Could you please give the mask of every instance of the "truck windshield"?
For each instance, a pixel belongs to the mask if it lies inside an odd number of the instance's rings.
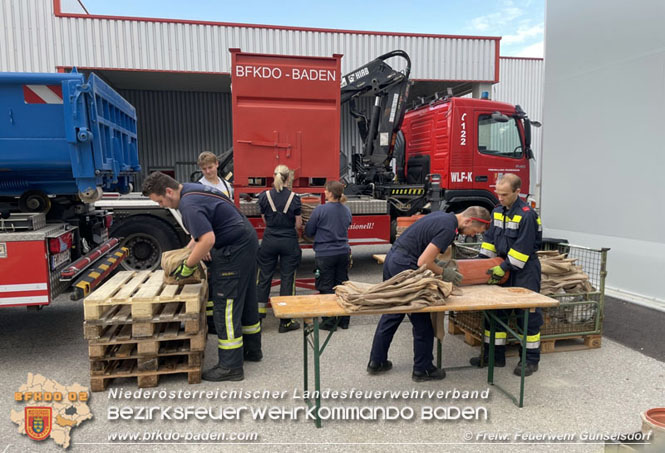
[[[523,154],[523,150],[518,127],[515,118],[510,118],[508,122],[498,122],[492,119],[490,114],[479,115],[478,122],[478,150],[480,153],[513,158],[522,158]]]

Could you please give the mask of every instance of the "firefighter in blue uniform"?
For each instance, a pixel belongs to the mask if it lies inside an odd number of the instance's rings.
[[[348,280],[348,273],[350,262],[350,248],[348,238],[348,229],[352,222],[352,215],[350,209],[345,205],[346,197],[343,193],[345,187],[338,181],[327,181],[324,192],[326,203],[317,206],[313,211],[305,227],[305,236],[314,239],[315,265],[315,287],[322,294],[334,294],[334,287]],[[321,329],[333,331],[338,327],[348,330],[350,319],[349,315],[338,317],[323,317],[320,325]]]
[[[216,189],[195,183],[180,184],[171,177],[156,171],[147,177],[143,185],[143,193],[162,207],[177,209],[181,212],[185,228],[189,231],[193,239],[190,243],[191,253],[173,273],[176,279],[186,278],[192,275],[202,259],[210,258],[210,278],[212,282],[213,315],[218,337],[218,364],[203,373],[202,378],[209,381],[238,381],[244,379],[243,361],[258,361],[262,360],[261,341],[261,332],[256,295],[256,254],[258,250],[258,240],[255,231],[247,219],[237,208],[230,199]]]
[[[445,251],[453,242],[458,232],[467,235],[475,235],[485,232],[490,222],[490,216],[487,209],[475,205],[459,214],[436,212],[429,214],[415,222],[398,238],[387,255],[383,266],[383,277],[384,281],[407,269],[417,269],[423,265],[436,274],[441,276],[443,280],[459,284],[463,277],[450,267],[441,267],[434,262],[439,253]],[[429,313],[415,313],[410,315],[414,342],[414,361],[412,379],[417,382],[444,379],[445,371],[433,365],[433,348],[434,332]],[[382,373],[392,368],[392,362],[387,359],[389,348],[395,333],[404,318],[405,314],[386,314],[381,317],[374,336],[367,372],[372,375]]]
[[[541,267],[536,253],[540,248],[542,240],[542,225],[538,214],[519,197],[521,186],[521,179],[516,174],[506,174],[497,182],[496,191],[500,204],[492,213],[492,224],[483,239],[480,255],[489,258],[497,256],[506,259],[503,263],[488,270],[490,284],[498,284],[509,270],[509,279],[501,286],[510,287],[522,287],[540,293],[541,275]],[[529,376],[537,371],[540,358],[540,327],[543,322],[541,309],[536,309],[535,313],[530,313],[528,318],[526,364],[525,376]],[[505,366],[505,347],[508,336],[501,326],[497,326],[495,338],[495,366],[501,367]],[[470,362],[474,367],[487,362],[488,351],[484,347],[485,355],[482,362],[480,356],[472,358]],[[507,323],[511,310],[501,310],[497,312],[501,319]],[[523,311],[517,310],[518,327],[522,327]],[[489,330],[485,325],[484,338],[485,343],[489,343]],[[513,370],[516,375],[521,376],[520,364]]]
[[[302,252],[298,242],[298,236],[297,231],[302,227],[301,206],[300,197],[286,187],[292,178],[289,168],[284,165],[278,165],[274,172],[274,188],[259,195],[259,204],[266,227],[258,254],[258,305],[261,318],[265,317],[267,304],[269,299],[273,276],[279,260],[280,276],[280,296],[288,296],[295,295],[295,275],[301,260]],[[282,333],[298,329],[301,324],[291,319],[281,319],[278,331]]]

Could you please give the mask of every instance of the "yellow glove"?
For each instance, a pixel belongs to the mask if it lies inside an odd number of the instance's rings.
[[[487,283],[490,284],[496,284],[500,283],[500,282],[505,275],[505,271],[500,267],[502,266],[495,266],[487,270],[487,274],[491,276],[490,277]]]
[[[190,277],[198,267],[198,264],[190,268],[186,263],[186,258],[171,274],[171,276],[178,280],[184,279]]]

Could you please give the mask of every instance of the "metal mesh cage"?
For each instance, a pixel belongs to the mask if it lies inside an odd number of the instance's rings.
[[[556,294],[546,294],[560,301],[560,306],[543,309],[543,317],[544,323],[541,329],[541,339],[584,335],[601,334],[602,328],[605,282],[607,262],[607,253],[609,249],[593,249],[565,243],[544,242],[543,250],[556,250],[567,258],[575,259],[575,265],[580,266],[583,272],[588,275],[592,290],[584,291],[562,289]],[[451,320],[458,326],[480,338],[483,336],[482,312],[455,312],[450,314]],[[453,248],[453,258],[458,259],[475,258],[481,244],[473,243],[456,243]]]

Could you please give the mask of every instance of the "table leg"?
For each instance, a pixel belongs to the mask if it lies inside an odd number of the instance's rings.
[[[523,407],[524,393],[525,376],[526,362],[527,330],[528,325],[529,309],[524,309],[522,336],[519,338],[520,342],[521,350],[521,377],[520,390],[519,407]]]
[[[304,375],[304,387],[305,395],[307,395],[308,385],[308,338],[310,331],[305,319],[303,319],[303,353]]]
[[[441,340],[437,338],[437,366],[440,370],[442,367],[442,345]]]
[[[488,364],[488,383],[493,385],[494,370],[495,348],[496,325],[494,315],[494,313],[489,313],[490,336],[489,339]]]
[[[315,382],[315,386],[316,398],[315,396],[316,424],[317,428],[321,428],[321,420],[319,415],[319,411],[321,406],[320,391],[320,360],[319,337],[319,325],[318,318],[314,318],[314,329],[313,333],[314,337],[314,343],[313,347],[314,351],[314,362]]]

